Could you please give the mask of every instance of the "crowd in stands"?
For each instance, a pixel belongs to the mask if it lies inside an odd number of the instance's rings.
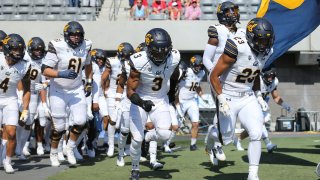
[[[200,0],[168,0],[170,1],[162,0],[130,0],[129,3],[131,7],[130,16],[132,20],[146,20],[149,16],[151,20],[152,18],[150,17],[161,17],[157,19],[181,20],[200,20],[201,15]]]

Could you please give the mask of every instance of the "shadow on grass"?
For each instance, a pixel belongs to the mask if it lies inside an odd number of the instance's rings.
[[[78,161],[76,162],[82,166],[91,166],[95,165],[96,162],[100,162],[105,160],[107,157],[107,155],[103,154],[97,153],[95,158],[89,158],[88,156],[84,156],[84,159],[80,161]]]
[[[246,180],[248,175],[247,173],[232,173],[230,174],[219,174],[215,176],[206,176],[202,179],[213,180]]]
[[[171,173],[177,173],[181,172],[177,169],[169,169],[171,170],[166,170],[152,171],[154,170],[146,171],[141,171],[140,174],[140,178],[153,178],[168,179],[172,179],[172,177]]]
[[[320,149],[311,149],[295,148],[278,148],[274,151],[279,152],[281,152],[285,153],[290,152],[302,153],[315,154],[320,154]],[[320,146],[317,146],[319,147],[315,147],[318,148],[320,147]]]
[[[272,153],[262,152],[260,162],[260,164],[285,164],[290,165],[309,166],[315,166],[318,164],[306,160],[285,154],[284,154],[277,152]],[[242,156],[242,160],[248,163],[248,157],[249,156],[246,155]]]
[[[235,161],[219,161],[219,165],[218,166],[214,166],[210,163],[212,162],[203,162],[199,165],[206,167],[204,168],[214,172],[215,173],[224,173],[219,170],[221,169],[228,166],[233,166],[235,165]]]
[[[23,171],[36,170],[45,168],[50,167],[51,167],[51,164],[30,164],[26,165],[19,163],[15,162],[14,166],[13,167],[14,169],[18,169],[18,171]]]

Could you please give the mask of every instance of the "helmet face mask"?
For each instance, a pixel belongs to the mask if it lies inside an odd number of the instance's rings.
[[[130,43],[124,42],[122,43],[118,46],[117,54],[118,58],[118,59],[122,61],[129,60],[130,56],[134,53],[134,49],[132,45]]]
[[[240,16],[239,9],[238,5],[236,5],[233,3],[229,1],[227,1],[220,4],[218,5],[217,14],[218,19],[220,24],[223,24],[231,27],[232,26],[239,22]]]
[[[28,43],[28,53],[33,60],[39,60],[43,58],[44,57],[46,53],[45,48],[45,44],[44,42],[41,38],[37,37],[33,37]]]
[[[276,72],[272,69],[271,70],[264,72],[263,73],[262,77],[264,82],[268,85],[270,85],[274,80],[276,76]]]
[[[203,69],[203,60],[201,56],[199,55],[195,55],[191,57],[190,62],[191,69],[197,74],[198,73]]]
[[[260,18],[255,18],[249,22],[247,26],[246,35],[248,42],[248,43],[252,50],[258,53],[269,53],[273,45],[275,37],[274,36],[274,31],[272,26],[266,19]]]
[[[11,58],[13,62],[17,62],[23,59],[25,52],[25,43],[23,39],[20,35],[16,34],[10,34],[2,41],[3,43],[3,48],[4,54],[6,57],[10,57],[10,60]]]
[[[145,38],[146,50],[148,58],[156,65],[158,66],[162,64],[167,61],[167,58],[171,55],[172,47],[172,43],[171,38],[167,31],[163,29],[159,28],[155,28],[151,30],[146,34]]]
[[[64,30],[64,38],[67,44],[73,48],[75,49],[75,48],[79,47],[82,43],[84,39],[84,32],[83,28],[81,24],[75,21],[72,21],[65,25]]]
[[[90,54],[92,59],[99,67],[103,67],[105,64],[107,59],[107,55],[106,51],[105,51],[101,49],[95,49],[91,50]]]

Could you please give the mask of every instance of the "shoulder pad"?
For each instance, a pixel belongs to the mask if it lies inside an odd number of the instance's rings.
[[[112,60],[112,57],[106,59],[105,67],[111,69],[111,65],[110,61]]]
[[[224,53],[231,57],[231,58],[236,59],[238,55],[238,49],[236,43],[231,39],[227,39],[224,51]]]
[[[52,41],[50,43],[49,41],[48,48],[48,52],[56,54],[56,50]]]
[[[217,38],[218,40],[218,32],[215,26],[210,26],[208,29],[208,34],[209,38]]]
[[[92,45],[92,41],[90,40],[85,39],[84,42],[85,40],[86,45],[86,49],[92,50],[91,49]]]

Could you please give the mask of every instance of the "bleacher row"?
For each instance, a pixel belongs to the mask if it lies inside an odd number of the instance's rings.
[[[235,4],[239,5],[240,17],[241,20],[248,20],[255,17],[258,7],[260,3],[260,0],[249,0],[251,1],[245,0],[232,0]],[[223,2],[227,0],[200,0],[200,6],[202,13],[200,20],[217,20],[217,14],[216,16],[218,4]],[[152,20],[165,20],[169,18],[168,14],[150,14],[149,19]],[[171,1],[169,0],[165,0],[167,1],[167,3]],[[151,4],[152,0],[148,2]],[[151,12],[151,5],[149,8]],[[180,18],[183,19],[183,16]]]
[[[24,20],[31,21],[41,20],[48,21],[60,21],[58,20],[67,21],[73,20],[84,21],[93,21],[96,17],[99,10],[95,7],[68,7],[68,0],[0,0],[0,21],[26,21]]]
[[[243,20],[247,20],[255,17],[258,7],[260,3],[260,0],[249,0],[251,1],[245,0],[232,0],[232,2],[233,2],[239,6],[240,15],[240,19]],[[216,13],[218,4],[225,1],[226,0],[200,0],[200,5],[202,12],[201,20],[217,20],[217,16]]]

